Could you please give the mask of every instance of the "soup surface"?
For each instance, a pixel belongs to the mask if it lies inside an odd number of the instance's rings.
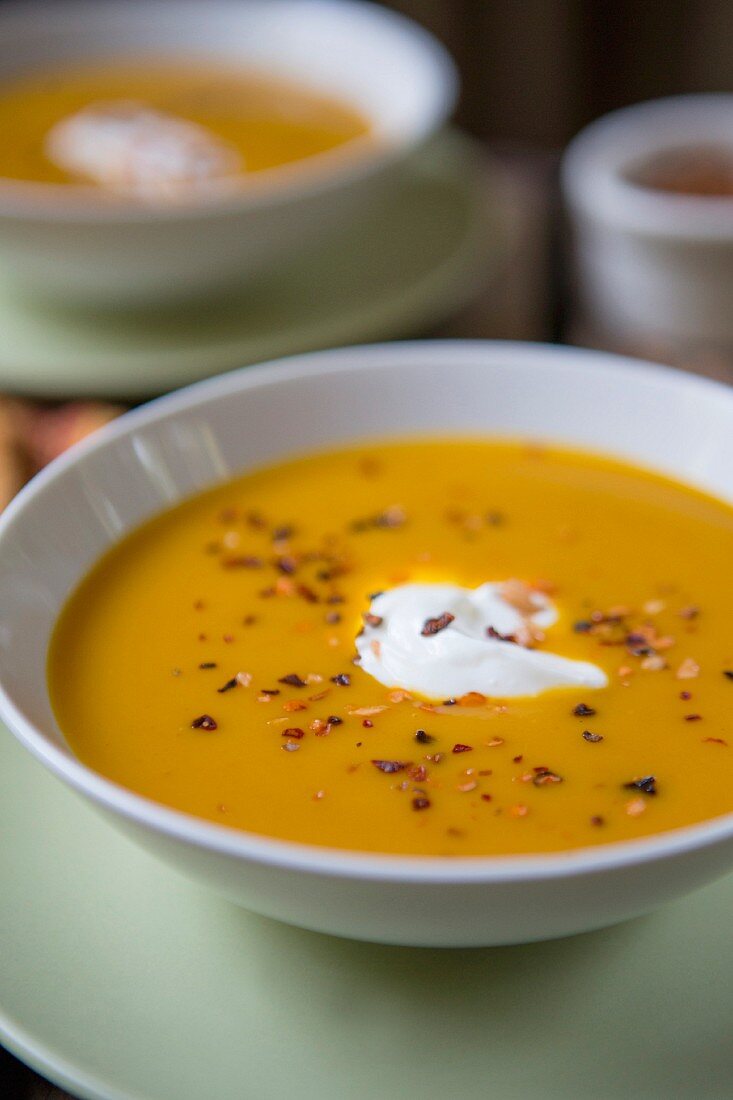
[[[144,109],[161,113],[161,118],[194,124],[224,149],[235,152],[243,173],[256,173],[324,153],[368,133],[368,120],[346,103],[324,96],[305,87],[261,74],[192,61],[174,62],[162,60],[139,62],[121,60],[95,65],[39,72],[0,84],[0,176],[19,180],[52,183],[96,182],[69,170],[49,153],[48,138],[54,127],[97,105],[135,104]],[[170,136],[164,127],[150,135],[161,146]],[[83,148],[79,162],[83,165],[90,159]],[[181,158],[178,145],[170,155]],[[109,136],[104,130],[97,146]]]
[[[615,461],[565,450],[499,441],[402,441],[307,457],[253,473],[192,499],[148,522],[113,548],[74,591],[58,622],[49,653],[50,692],[60,726],[78,757],[104,775],[150,798],[222,824],[290,840],[357,850],[443,855],[546,852],[643,836],[733,811],[733,586],[733,509],[688,488]],[[404,678],[420,677],[439,643],[446,658],[434,666],[443,676],[463,678],[460,697],[407,689],[377,664],[392,645],[389,616],[401,614],[406,591],[417,608],[417,626],[404,641]],[[445,584],[468,590],[496,581],[505,616],[551,605],[557,618],[539,629],[527,615],[510,635],[484,621],[470,639],[459,630],[473,611],[457,597],[449,615]],[[506,697],[486,682],[485,656],[518,672]],[[551,686],[525,678],[528,667],[570,670],[571,685]],[[371,671],[354,661],[356,644],[369,653]],[[475,685],[467,671],[478,652]]]

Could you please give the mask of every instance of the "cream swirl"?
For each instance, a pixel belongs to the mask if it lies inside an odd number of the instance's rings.
[[[493,698],[529,696],[564,686],[603,688],[608,678],[599,666],[514,642],[528,629],[544,631],[559,619],[555,606],[544,594],[528,589],[528,605],[520,609],[506,597],[506,587],[500,583],[485,583],[474,590],[450,584],[405,583],[373,596],[363,632],[355,640],[362,668],[381,683],[419,693],[430,698],[458,697],[472,691]]]

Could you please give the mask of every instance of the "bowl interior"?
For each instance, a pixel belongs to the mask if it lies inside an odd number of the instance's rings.
[[[378,6],[351,0],[206,0],[205,4],[189,0],[70,0],[62,5],[40,2],[11,5],[0,12],[0,64],[6,78],[31,70],[111,58],[200,58],[253,68],[296,81],[345,100],[368,115],[376,137],[393,145],[421,138],[450,107],[454,92],[454,71],[447,53],[427,32],[403,18]]]
[[[45,683],[46,654],[51,631],[64,600],[92,563],[117,539],[151,515],[234,474],[287,456],[362,439],[406,435],[488,434],[554,440],[625,457],[671,474],[733,503],[733,391],[693,377],[600,354],[571,349],[496,343],[431,342],[346,349],[312,354],[206,381],[126,416],[91,441],[76,448],[39,475],[6,511],[0,523],[0,682],[12,705],[51,742],[68,753],[50,708]]]

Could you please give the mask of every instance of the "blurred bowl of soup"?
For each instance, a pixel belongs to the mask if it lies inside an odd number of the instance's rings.
[[[409,158],[443,125],[455,102],[457,80],[450,57],[428,33],[401,16],[361,0],[140,0],[75,0],[59,5],[32,1],[0,10],[0,133],[0,263],[19,288],[67,304],[138,307],[186,300],[252,277],[368,210]]]

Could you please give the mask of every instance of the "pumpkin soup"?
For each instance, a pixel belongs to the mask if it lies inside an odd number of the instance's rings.
[[[60,184],[94,184],[144,198],[168,197],[179,189],[199,188],[225,178],[243,181],[255,174],[330,151],[369,133],[368,120],[350,105],[300,85],[261,74],[195,61],[147,60],[143,62],[119,61],[36,73],[0,84],[0,178]]]
[[[60,617],[49,652],[50,695],[61,728],[79,759],[115,781],[158,802],[219,823],[273,837],[346,849],[448,856],[548,852],[645,836],[733,811],[733,587],[733,509],[696,491],[614,460],[558,448],[489,441],[441,440],[389,442],[306,457],[258,471],[207,492],[151,520],[111,549],[74,592]]]

